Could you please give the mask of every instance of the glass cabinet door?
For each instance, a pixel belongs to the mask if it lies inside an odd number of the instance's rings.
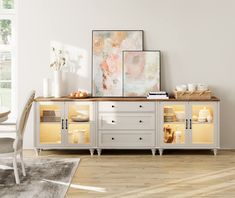
[[[163,123],[162,134],[162,140],[161,140],[164,144],[169,146],[172,145],[184,145],[186,142],[186,105],[183,103],[163,103],[165,104],[161,107],[162,109],[162,118],[161,118]]]
[[[39,143],[42,144],[61,144],[62,140],[62,135],[61,137],[62,131],[62,127],[63,107],[63,103],[59,103],[41,102],[43,103],[39,103],[40,119],[39,125],[40,124],[39,128],[40,132]]]
[[[68,103],[68,107],[66,109],[68,110],[67,115],[66,123],[67,135],[67,142],[68,144],[77,145],[90,145],[91,143],[91,135],[93,119],[93,106],[92,102],[70,102],[72,103]]]
[[[191,113],[192,117],[190,120],[190,126],[192,137],[192,144],[196,144],[209,145],[214,144],[214,138],[215,124],[214,126],[215,121],[214,120],[216,116],[215,115],[215,106],[212,104],[201,103],[191,104]]]

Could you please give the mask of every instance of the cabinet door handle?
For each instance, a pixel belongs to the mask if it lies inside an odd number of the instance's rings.
[[[142,140],[142,137],[140,137],[139,140]]]
[[[115,108],[115,105],[112,105],[112,108]]]
[[[186,129],[188,129],[188,119],[186,119]]]
[[[139,119],[139,123],[142,123],[144,121],[140,120]]]
[[[64,129],[64,119],[62,119],[61,124],[61,128]]]
[[[142,108],[144,106],[140,105],[139,104],[139,108]]]
[[[192,119],[190,119],[190,129],[192,129]]]
[[[110,139],[114,140],[116,138],[113,137]]]
[[[113,121],[112,119],[112,123],[115,123],[114,119]]]
[[[68,129],[68,119],[66,119],[65,122],[66,122],[65,125],[66,129]]]

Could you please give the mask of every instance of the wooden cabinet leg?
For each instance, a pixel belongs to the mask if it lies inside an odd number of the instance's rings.
[[[151,149],[153,157],[154,155],[155,157],[156,150],[154,147],[153,149]]]
[[[101,156],[102,149],[97,149],[98,156]]]
[[[218,155],[217,154],[217,149],[213,149],[214,156]]]
[[[90,151],[90,155],[93,156],[94,154],[94,149],[89,149]]]
[[[163,154],[163,149],[159,149],[159,155],[162,156]]]

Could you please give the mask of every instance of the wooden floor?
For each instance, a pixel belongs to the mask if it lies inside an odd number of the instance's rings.
[[[67,193],[66,197],[71,198],[77,197],[82,198],[92,197],[93,198],[103,197],[112,198],[130,198],[143,197],[150,198],[155,197],[159,198],[164,197],[180,198],[197,197],[235,197],[235,151],[219,151],[216,157],[209,151],[164,151],[164,156],[151,156],[149,151],[129,151],[103,151],[103,155],[99,157],[96,155],[90,158],[88,150],[80,152],[76,151],[43,151],[40,157],[78,157],[82,160],[72,180],[72,184]]]

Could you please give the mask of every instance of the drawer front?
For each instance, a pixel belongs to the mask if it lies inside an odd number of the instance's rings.
[[[155,128],[155,114],[139,113],[134,114],[116,113],[102,113],[104,114],[99,114],[99,129],[104,130],[117,130],[121,129],[121,130],[125,129],[142,130],[154,130]]]
[[[99,112],[154,112],[155,110],[155,103],[153,102],[99,102],[98,106],[99,108]]]
[[[154,133],[152,132],[146,132],[142,131],[139,133],[133,133],[123,132],[124,131],[120,132],[110,133],[100,132],[99,141],[99,146],[108,147],[153,147],[154,145]]]

